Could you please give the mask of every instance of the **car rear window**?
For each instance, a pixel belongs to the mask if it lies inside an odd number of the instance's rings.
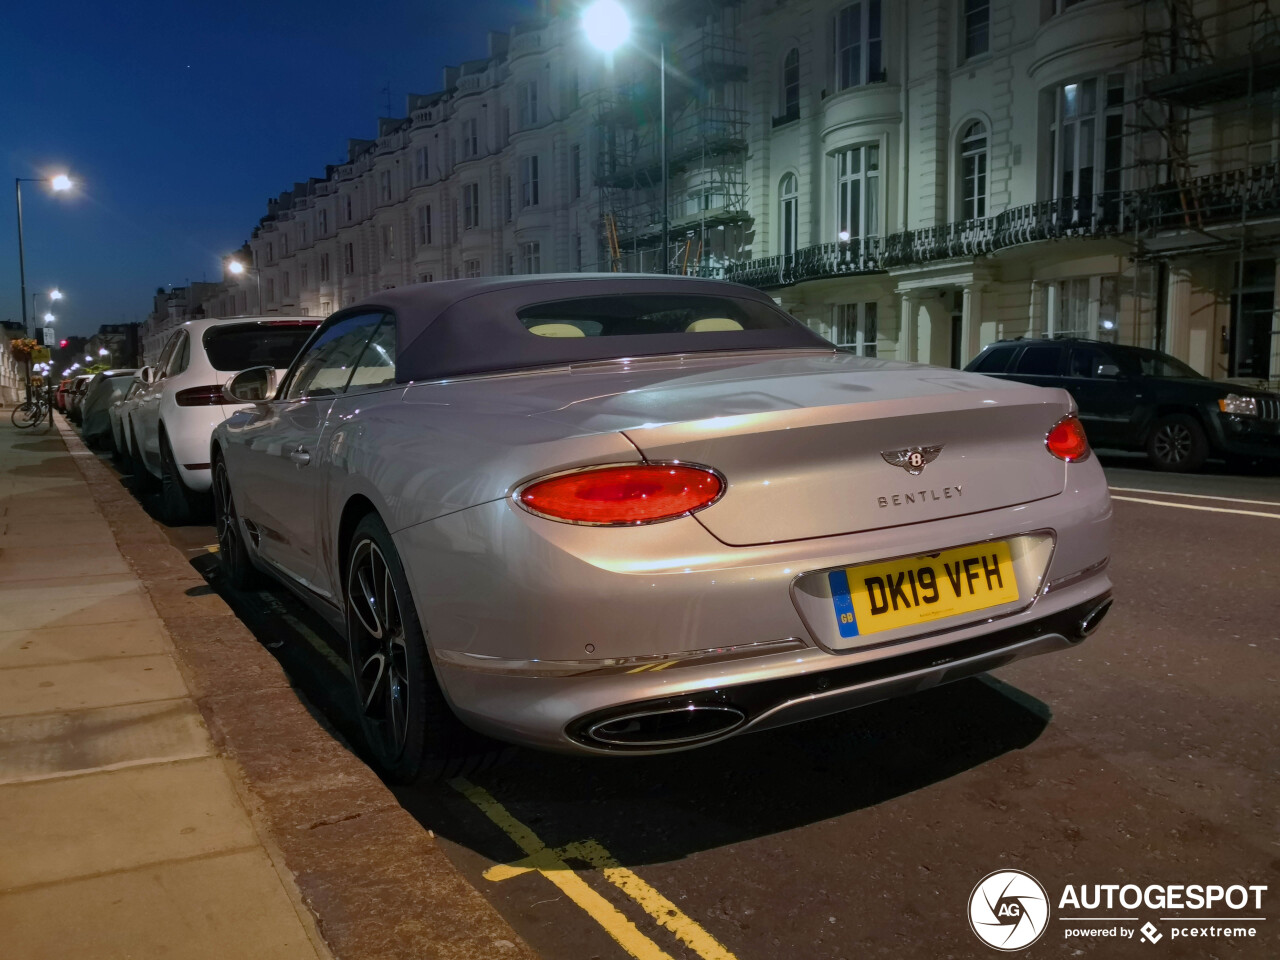
[[[971,369],[973,372],[986,373],[997,373],[1004,372],[1017,349],[1017,346],[995,346],[977,359]]]
[[[756,302],[717,297],[662,294],[641,294],[583,298],[535,304],[518,311],[518,318],[531,335],[551,338],[621,337],[660,334],[685,334],[695,337],[744,331],[785,329],[788,325],[785,317]]]
[[[1058,375],[1061,370],[1065,348],[1059,344],[1054,346],[1032,346],[1025,349],[1018,361],[1016,372],[1020,374],[1037,375]]]
[[[270,366],[276,369],[287,368],[320,321],[313,322],[299,321],[268,321],[213,327],[204,333],[203,344],[211,364],[218,371],[239,371],[257,366]]]

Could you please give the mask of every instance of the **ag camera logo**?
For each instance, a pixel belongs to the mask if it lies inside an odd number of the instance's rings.
[[[969,899],[968,909],[971,928],[977,937],[989,946],[1002,951],[1016,951],[1026,948],[1039,939],[1047,927],[1049,916],[1049,901],[1045,889],[1029,874],[1016,870],[1000,870],[987,875],[975,887]]]

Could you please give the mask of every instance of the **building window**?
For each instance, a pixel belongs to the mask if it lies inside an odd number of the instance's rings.
[[[344,245],[344,267],[345,275],[351,276],[355,271],[354,245],[349,242]]]
[[[274,262],[275,257],[274,254],[274,245],[272,242],[268,242],[266,246],[266,258],[268,263]]]
[[[570,167],[571,195],[572,199],[579,199],[582,195],[582,183],[581,152],[580,145],[574,143],[570,148]]]
[[[428,149],[425,145],[416,149],[415,154],[415,182],[422,183],[426,181],[428,176]]]
[[[395,255],[394,236],[394,227],[391,225],[383,225],[381,232],[381,245],[382,255],[385,260],[394,259]]]
[[[462,127],[462,151],[464,159],[474,158],[479,155],[478,140],[478,120],[474,118],[463,120]]]
[[[291,294],[290,285],[290,275],[288,271],[284,271],[282,274],[282,290],[283,296],[287,297]]]
[[[1059,215],[1074,221],[1100,218],[1105,222],[1114,222],[1118,217],[1124,130],[1124,75],[1117,73],[1102,77],[1088,78],[1054,88],[1048,154],[1052,162],[1052,197],[1062,202]]]
[[[511,175],[506,175],[504,185],[504,221],[511,222],[513,218],[513,187]]]
[[[511,112],[509,107],[504,107],[502,115],[502,136],[504,145],[509,141],[511,132]]]
[[[319,279],[322,283],[330,281],[329,253],[322,253],[319,259]]]
[[[480,212],[479,189],[478,183],[472,183],[463,185],[464,229],[471,229],[480,226]]]
[[[538,119],[537,84],[535,80],[521,84],[518,88],[519,124],[521,129],[527,129],[537,125]]]
[[[526,274],[536,274],[540,273],[540,242],[535,241],[521,243],[521,252],[523,263],[523,272]]]
[[[1118,334],[1119,306],[1119,277],[1115,275],[1070,278],[1046,284],[1042,288],[1045,301],[1042,305],[1045,319],[1045,331],[1050,338],[1058,336],[1116,342]]]
[[[573,234],[574,268],[575,271],[580,272],[583,270],[583,248],[582,237],[580,233]]]
[[[332,302],[329,300],[321,300],[319,305],[320,307],[320,315],[328,315],[332,310]]]
[[[1041,15],[1042,21],[1061,13],[1084,0],[1041,0]]]
[[[433,282],[434,276],[432,272],[426,272],[419,275],[419,282],[426,283]]]
[[[538,156],[522,157],[520,170],[521,184],[521,207],[527,207],[538,205],[539,201],[539,193]]]
[[[795,254],[798,248],[798,206],[799,202],[797,180],[795,174],[789,173],[782,178],[779,191],[781,239],[780,252],[788,256]]]
[[[964,130],[960,143],[960,219],[968,220],[986,217],[988,145],[986,126],[980,121],[972,121]]]
[[[783,62],[781,93],[782,121],[796,120],[800,114],[800,62],[798,49],[792,48],[786,55]]]
[[[877,235],[880,231],[878,211],[879,205],[879,146],[865,145],[845,149],[836,154],[837,200],[836,222],[839,240],[848,240]]]
[[[322,209],[318,211],[318,235],[321,236],[328,234],[327,215],[327,210]]]
[[[306,247],[308,240],[308,230],[306,222],[300,224],[299,230],[300,232],[300,246]]]
[[[580,79],[578,70],[575,68],[570,68],[566,92],[567,94],[567,112],[571,112],[577,109],[580,105]]]
[[[309,287],[309,265],[304,263],[299,266],[299,291],[306,291]]]
[[[281,258],[289,256],[289,249],[288,234],[282,234],[281,239]]]
[[[989,49],[990,15],[990,0],[963,0],[963,58],[967,59],[986,54]]]
[[[380,200],[388,203],[391,199],[391,176],[390,171],[381,171],[379,180]]]
[[[347,195],[344,199],[344,206],[345,220],[349,223],[353,221],[353,204],[351,195]]]
[[[842,8],[837,15],[835,32],[837,89],[841,90],[886,79],[882,63],[881,37],[882,23],[880,0],[859,0]]]
[[[877,353],[877,302],[839,304],[834,306],[831,327],[828,338],[838,346],[851,350],[858,356],[875,357]]]
[[[473,258],[464,260],[463,269],[463,276],[467,278],[477,278],[481,276],[481,262],[479,258]]]
[[[419,207],[417,211],[417,243],[421,247],[432,243],[432,221],[431,206],[427,204]]]
[[[274,303],[275,299],[275,286],[273,278],[268,278],[266,285],[266,298],[269,303]]]
[[[506,273],[509,275],[515,275],[515,255],[512,253],[506,253]]]

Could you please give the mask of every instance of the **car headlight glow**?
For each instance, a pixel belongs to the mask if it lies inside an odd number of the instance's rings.
[[[1228,414],[1248,416],[1258,416],[1258,410],[1257,399],[1253,397],[1245,397],[1234,394],[1230,394],[1224,398],[1218,399],[1218,405],[1221,412]]]

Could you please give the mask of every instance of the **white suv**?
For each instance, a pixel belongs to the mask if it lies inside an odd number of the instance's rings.
[[[223,386],[235,373],[250,367],[270,365],[282,375],[319,322],[319,318],[295,317],[249,318],[189,320],[176,328],[155,365],[139,373],[146,385],[133,396],[124,427],[135,463],[135,473],[146,485],[161,484],[163,521],[172,525],[188,523],[209,511],[207,493],[211,485],[209,455],[212,430],[218,423],[249,404],[231,402],[223,395]]]

